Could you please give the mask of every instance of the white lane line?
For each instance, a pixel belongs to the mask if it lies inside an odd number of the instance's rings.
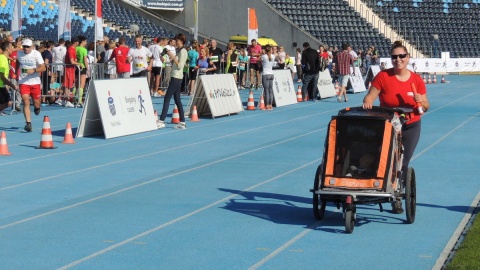
[[[22,186],[36,183],[68,175],[73,175],[78,173],[100,168],[112,165],[146,157],[170,151],[178,150],[184,148],[188,148],[197,145],[223,139],[230,137],[239,135],[245,133],[252,132],[261,129],[278,125],[286,124],[290,122],[297,121],[310,117],[313,117],[324,113],[323,111],[322,113],[318,113],[292,119],[272,124],[245,130],[238,132],[206,140],[184,145],[179,146],[154,152],[142,155],[120,160],[97,165],[82,169],[68,172],[47,177],[26,182],[1,188],[0,187],[0,191],[6,190]],[[82,151],[86,149],[92,148],[96,148],[98,146],[94,146],[70,151],[71,152]],[[56,153],[49,156],[60,155],[64,153]],[[17,162],[12,162],[8,164],[16,163]],[[36,160],[38,158],[31,158]],[[22,162],[26,160],[23,158]],[[175,130],[170,132],[176,132]]]
[[[179,132],[176,130],[169,131],[160,133],[155,133],[150,135],[133,138],[124,139],[119,141],[107,142],[101,144],[68,151],[49,154],[35,157],[18,160],[9,162],[1,163],[0,166],[4,166],[29,161],[67,154],[108,146],[123,143],[129,143],[133,141],[147,139],[153,137],[162,136],[166,134],[174,132]],[[194,130],[194,129],[207,127],[213,125],[242,120],[248,118],[260,116],[264,117],[266,114],[254,114],[256,115],[251,115],[240,118],[233,118],[222,121],[215,121],[211,123],[192,127],[185,131]],[[329,113],[338,111],[338,109],[333,109],[331,110],[317,113],[304,116],[286,121],[280,122],[273,125],[286,123],[315,116]],[[267,112],[267,114],[284,112],[290,110],[297,108],[303,108],[301,107],[296,107],[286,108],[283,110],[278,110]],[[259,128],[267,127],[272,125],[267,125]],[[312,105],[317,103],[311,103]]]
[[[311,231],[318,222],[311,225],[307,229],[296,236],[279,248],[274,251],[258,262],[248,269],[256,269],[264,264],[268,261],[273,258],[288,247],[300,239]],[[467,120],[445,135],[425,149],[416,155],[410,160],[413,160],[422,155],[446,138],[454,132],[476,117],[480,112],[479,112]],[[478,197],[473,201],[478,203]],[[461,232],[464,228],[459,225]],[[452,237],[453,238],[455,237],[455,233]],[[469,214],[466,215],[465,219]],[[456,238],[455,240],[455,241],[459,238]]]
[[[315,230],[315,228],[319,226],[321,222],[322,221],[317,221],[317,222],[307,227],[306,229],[284,244],[255,264],[248,268],[249,270],[253,270],[257,269],[263,265],[271,259],[289,247],[297,241],[302,238],[309,233]]]
[[[468,223],[480,201],[480,191],[471,204],[469,210],[465,215],[457,227],[449,241],[439,256],[432,270],[441,270],[448,259],[451,251],[453,250],[456,244]]]
[[[99,251],[57,269],[61,270],[68,269],[82,263],[99,256],[103,254],[125,245],[164,228],[168,226],[176,223],[208,209],[230,200],[235,197],[240,195],[245,192],[252,190],[258,187],[274,181],[292,173],[316,163],[320,162],[319,158],[308,163],[267,180],[260,183],[254,185],[240,192],[226,197],[203,207],[182,216],[156,227],[134,236],[116,244]]]
[[[201,165],[185,170],[168,175],[157,178],[129,187],[94,198],[74,204],[47,212],[34,216],[11,223],[1,226],[0,225],[0,230],[24,223],[30,221],[63,211],[70,209],[102,199],[140,187],[163,180],[169,178],[180,175],[200,169],[219,163],[252,153],[262,150],[285,143],[290,141],[298,139],[320,131],[323,129],[319,129],[291,138],[272,144],[263,146],[255,149],[251,150],[232,156]]]

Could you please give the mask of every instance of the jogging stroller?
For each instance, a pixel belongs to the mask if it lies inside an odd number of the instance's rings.
[[[313,209],[315,218],[321,220],[324,216],[326,204],[332,201],[338,209],[342,208],[345,221],[345,228],[347,233],[353,233],[356,217],[356,204],[379,204],[380,211],[383,211],[382,203],[394,202],[399,198],[404,198],[407,223],[411,224],[415,221],[416,201],[416,186],[414,169],[410,168],[402,175],[403,150],[401,128],[411,112],[406,109],[394,109],[377,107],[367,110],[360,107],[342,109],[329,123],[327,136],[326,136],[322,163],[318,166],[315,176],[313,191]]]

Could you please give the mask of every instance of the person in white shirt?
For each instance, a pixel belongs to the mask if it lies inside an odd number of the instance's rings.
[[[161,54],[164,48],[164,44],[167,40],[164,38],[158,37],[156,40],[155,44],[154,44],[149,48],[152,53],[153,64],[152,65],[152,70],[150,78],[150,89],[151,95],[165,95],[165,93],[161,90],[159,90],[163,64]]]
[[[18,55],[16,69],[20,71],[19,82],[19,87],[24,105],[23,110],[26,122],[25,131],[32,132],[30,104],[30,97],[32,97],[34,105],[34,113],[39,116],[41,104],[41,84],[40,73],[46,71],[45,64],[40,52],[34,50],[32,40],[26,38],[22,43],[23,50],[18,52]]]
[[[262,84],[264,88],[265,106],[265,110],[272,110],[273,98],[273,82],[274,78],[273,69],[275,57],[272,53],[271,47],[268,44],[265,48],[266,54],[260,56],[261,64],[263,68],[262,73]]]
[[[358,56],[356,52],[353,50],[351,46],[348,46],[348,51],[350,55],[352,55],[354,63],[354,66],[357,60],[358,60]]]
[[[135,43],[136,47],[130,49],[127,57],[129,62],[132,63],[132,68],[133,72],[132,77],[147,77],[147,73],[152,69],[153,60],[151,51],[142,45],[143,38],[140,34],[135,37]],[[147,58],[149,60],[147,63]]]
[[[164,78],[165,80],[165,84],[168,85],[170,84],[171,72],[172,68],[171,59],[169,55],[170,54],[164,54],[162,61],[165,63],[165,74]],[[171,39],[168,44],[168,45],[165,46],[166,49],[171,52],[173,56],[176,56],[175,43],[177,42],[173,39]]]
[[[67,51],[65,45],[65,41],[63,38],[59,39],[58,45],[56,47],[52,48],[53,64],[53,71],[57,73],[57,77],[60,78],[64,77],[63,76],[63,69],[64,59]]]

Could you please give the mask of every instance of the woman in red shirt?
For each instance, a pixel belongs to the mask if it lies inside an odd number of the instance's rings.
[[[420,137],[421,127],[421,113],[417,104],[421,104],[424,112],[428,110],[430,106],[427,97],[425,84],[420,76],[413,72],[407,69],[409,58],[409,54],[405,46],[402,45],[401,41],[395,41],[391,50],[391,56],[393,68],[383,70],[377,74],[372,83],[368,93],[363,100],[363,108],[367,109],[371,109],[374,101],[378,96],[380,101],[380,106],[384,107],[399,108],[413,108],[413,113],[408,121],[403,127],[402,131],[404,151],[403,168],[402,166],[403,175],[406,175],[409,163]],[[394,213],[402,213],[403,211],[400,198],[392,205]],[[414,84],[417,91],[415,95],[411,85]]]

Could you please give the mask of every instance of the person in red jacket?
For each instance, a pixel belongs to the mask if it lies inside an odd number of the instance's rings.
[[[393,68],[383,70],[379,72],[372,82],[371,86],[368,93],[363,100],[363,108],[367,109],[371,109],[374,101],[378,97],[380,101],[380,106],[394,108],[412,108],[413,110],[407,123],[402,127],[403,147],[404,147],[402,169],[403,175],[406,174],[410,160],[413,154],[420,137],[421,127],[421,114],[429,109],[430,105],[427,96],[425,84],[419,75],[407,69],[407,66],[410,58],[407,49],[400,41],[396,41],[393,45],[391,51],[391,56]],[[400,197],[396,202],[392,203],[393,213],[402,213],[403,211]],[[412,84],[415,85],[416,92],[412,87]],[[417,108],[420,103],[422,109]]]
[[[130,76],[130,70],[131,66],[129,61],[128,60],[129,47],[126,44],[126,40],[123,36],[119,38],[119,46],[114,49],[111,56],[110,57],[106,63],[110,62],[114,57],[115,59],[117,75],[118,78],[129,78]]]

